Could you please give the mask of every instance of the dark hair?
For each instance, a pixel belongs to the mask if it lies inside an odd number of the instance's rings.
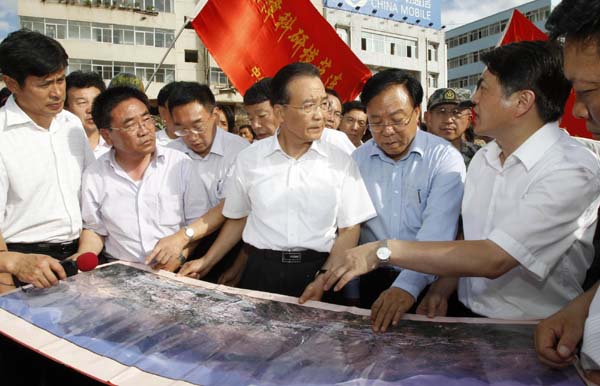
[[[265,102],[266,101],[270,101],[271,93],[271,86],[272,78],[268,77],[260,80],[255,83],[248,89],[244,95],[243,100],[244,105],[253,105]]]
[[[406,88],[412,100],[414,108],[422,103],[423,97],[423,90],[421,85],[418,80],[408,73],[399,69],[386,69],[388,70],[381,71],[371,77],[366,83],[360,95],[360,99],[364,106],[368,106],[369,102],[375,97],[389,87],[395,85],[405,85]]]
[[[600,2],[596,1],[582,0],[563,0],[551,13],[545,25],[549,33],[551,39],[555,40],[561,37],[583,43],[596,42],[598,48],[600,51]]]
[[[106,90],[106,86],[100,75],[95,72],[91,72],[75,71],[66,76],[66,89],[67,91],[72,88],[80,88],[78,89],[95,87],[101,92]]]
[[[318,68],[311,64],[302,62],[295,62],[282,67],[273,78],[271,84],[271,105],[279,104],[283,105],[289,103],[288,87],[289,83],[296,78],[301,76],[312,77],[316,77],[320,79],[320,73]]]
[[[11,33],[0,43],[0,72],[8,76],[16,81],[22,86],[28,76],[32,76],[43,77],[66,68],[68,64],[68,56],[63,47],[57,41],[38,32],[34,32],[26,29],[22,29]]]
[[[171,114],[175,107],[181,106],[193,102],[197,102],[210,112],[212,111],[216,103],[214,95],[208,86],[206,85],[195,82],[186,82],[182,81],[178,82],[177,86],[170,91],[168,99],[168,107]]]
[[[571,86],[570,82],[564,77],[563,70],[562,50],[555,42],[537,41],[523,41],[498,47],[484,54],[481,59],[489,72],[498,78],[506,97],[519,90],[532,90],[536,96],[535,103],[538,114],[544,123],[556,121],[563,114],[564,106],[570,92]]]
[[[224,114],[227,122],[228,128],[229,130],[234,128],[235,126],[235,116],[233,111],[231,107],[227,105],[221,104],[220,103],[216,105]]]
[[[103,128],[107,129],[111,129],[111,115],[113,110],[122,102],[131,99],[136,99],[142,102],[150,111],[150,106],[147,96],[142,92],[136,88],[125,86],[119,86],[117,87],[109,88],[97,96],[94,100],[92,107],[92,117],[94,122],[99,129]]]
[[[338,93],[335,89],[330,88],[326,88],[325,90],[328,95],[331,95],[337,98],[340,102],[341,104],[341,99]]]
[[[251,125],[247,124],[242,124],[244,125],[239,126],[238,131],[238,133],[243,129],[245,128],[249,130],[254,138],[256,137],[256,136],[253,130]]]
[[[366,113],[366,109],[364,105],[359,101],[349,101],[351,102],[347,102],[342,105],[342,115],[344,115],[349,112],[353,110],[359,110],[365,113]]]
[[[176,85],[178,82],[173,81],[162,87],[159,92],[157,96],[157,105],[163,107],[167,107],[167,103],[170,93]]]
[[[11,95],[11,91],[6,87],[5,87],[0,90],[0,107],[4,106],[7,100],[10,96]]]

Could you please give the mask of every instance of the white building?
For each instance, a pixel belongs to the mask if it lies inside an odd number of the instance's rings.
[[[405,69],[421,81],[425,94],[424,102],[438,88],[446,86],[446,51],[444,41],[444,33],[439,21],[439,1],[415,1],[407,2],[403,0],[386,1],[376,0],[365,1],[341,0],[325,0],[324,16],[336,30],[338,34],[351,48],[361,61],[367,65],[374,73],[387,68]],[[402,5],[408,3],[421,4],[409,9]]]

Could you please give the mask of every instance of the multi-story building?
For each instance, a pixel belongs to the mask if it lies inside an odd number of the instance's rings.
[[[425,92],[425,101],[437,88],[446,86],[446,53],[443,28],[440,22],[440,0],[324,0],[324,16],[336,30],[341,39],[345,41],[362,62],[368,66],[373,73],[389,68],[398,68],[406,70],[420,80]]]
[[[495,14],[450,30],[446,32],[448,80],[448,87],[475,89],[478,80],[484,68],[483,64],[480,60],[481,55],[495,47],[500,40],[511,16],[515,8],[521,12],[539,28],[545,31],[544,25],[551,11],[551,0],[535,0],[519,6]]]

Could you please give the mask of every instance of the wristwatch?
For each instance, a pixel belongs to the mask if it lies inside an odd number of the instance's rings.
[[[193,228],[188,226],[185,226],[184,229],[185,236],[188,238],[188,241],[192,241],[193,238],[195,233]]]
[[[376,252],[376,256],[380,265],[383,265],[388,263],[390,259],[391,255],[391,251],[388,247],[387,244],[387,240],[382,240],[379,247]]]

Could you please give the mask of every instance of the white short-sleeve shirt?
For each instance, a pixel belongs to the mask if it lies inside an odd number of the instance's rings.
[[[462,210],[465,240],[492,240],[521,264],[497,279],[477,278],[460,278],[459,299],[474,312],[490,317],[509,319],[540,319],[553,314],[582,292],[581,284],[594,256],[592,241],[596,223],[600,191],[600,163],[596,156],[573,138],[561,131],[554,122],[541,127],[501,164],[499,157],[501,150],[494,141],[476,153],[468,168]]]
[[[7,243],[67,242],[78,238],[82,228],[80,208],[81,179],[84,168],[95,160],[80,119],[64,109],[54,117],[49,128],[45,129],[37,125],[17,104],[12,95],[0,112],[0,230]]]
[[[330,143],[319,140],[313,142],[309,150],[297,160],[287,155],[282,149],[276,135],[257,142],[240,153],[235,162],[232,178],[228,186],[223,213],[225,217],[236,219],[249,216],[243,234],[244,241],[260,249],[284,250],[310,249],[322,252],[329,252],[333,246],[337,229],[357,225],[373,217],[376,213],[357,166],[351,157]]]
[[[117,259],[143,263],[145,257],[149,254],[160,239],[177,231],[184,225],[194,220],[206,211],[205,207],[207,192],[189,189],[189,185],[192,167],[192,161],[184,153],[157,145],[154,155],[141,181],[133,181],[115,160],[115,150],[111,150],[86,169],[83,176],[82,213],[85,228],[105,237],[105,248],[108,255]]]
[[[213,142],[209,153],[204,158],[189,148],[181,138],[171,142],[166,146],[186,153],[193,160],[194,166],[191,179],[195,183],[201,182],[205,186],[209,193],[207,207],[212,208],[219,204],[224,197],[224,191],[228,173],[238,153],[250,145],[248,141],[238,136],[217,128]]]

